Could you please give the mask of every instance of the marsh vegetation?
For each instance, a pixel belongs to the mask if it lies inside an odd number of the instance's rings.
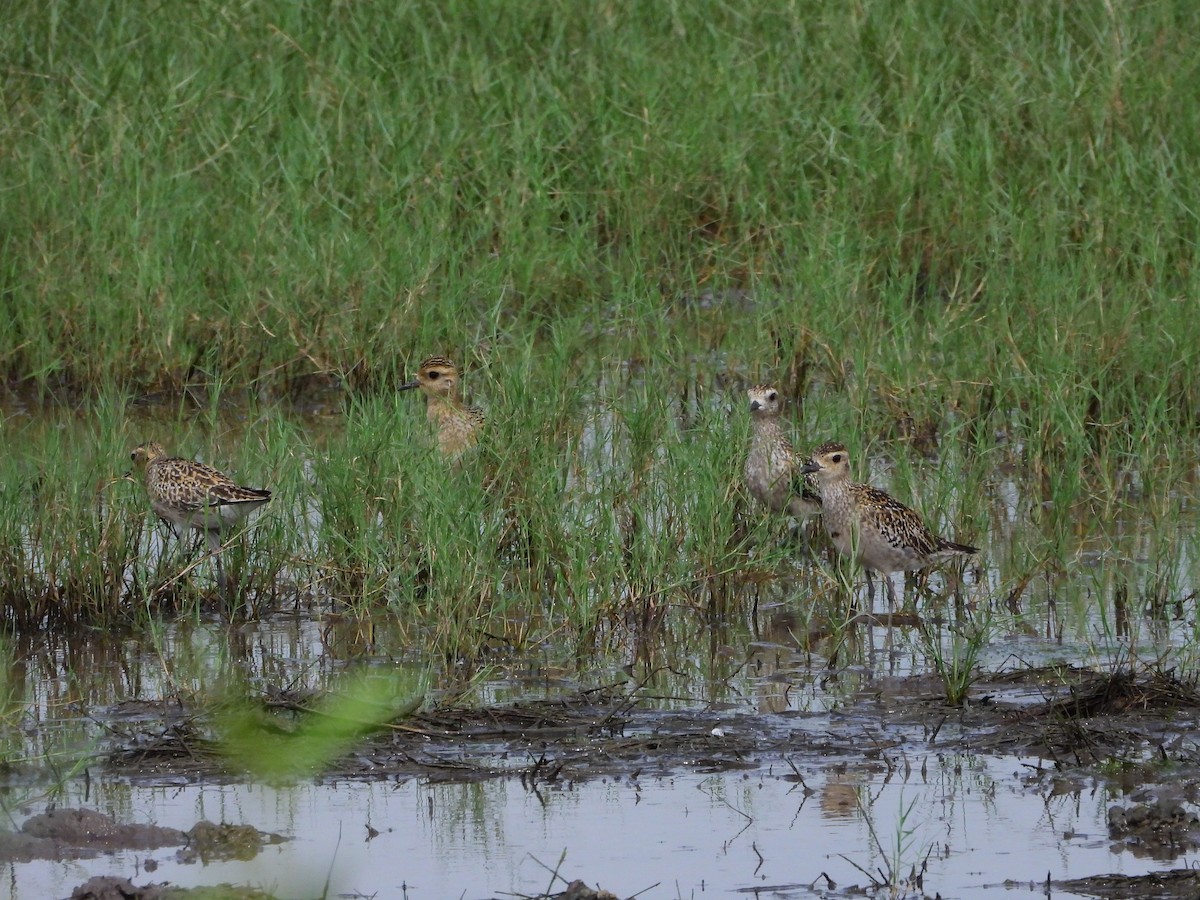
[[[356,664],[405,671],[399,707],[415,692],[480,706],[495,699],[495,683],[531,666],[584,688],[622,673],[667,695],[733,703],[746,677],[794,677],[806,686],[763,702],[764,711],[845,700],[875,674],[938,674],[948,700],[966,702],[977,677],[1052,658],[1109,670],[1196,672],[1200,316],[1196,316],[1200,110],[1194,102],[1200,12],[1185,4],[1026,4],[486,3],[450,0],[435,7],[336,3],[209,5],[17,3],[0,35],[0,222],[0,375],[0,598],[9,635],[9,757],[15,765],[47,753],[60,773],[87,753],[80,731],[50,749],[17,727],[32,695],[26,666],[47,640],[50,666],[86,678],[90,654],[63,649],[99,629],[126,635],[154,677],[115,679],[100,695],[139,692],[219,704],[248,688],[236,626],[282,616],[318,622],[319,640],[292,646],[288,665],[248,680],[323,690]],[[858,478],[888,488],[950,537],[983,548],[979,564],[908,585],[910,622],[882,647],[853,623],[862,577],[748,502],[740,477],[749,428],[744,389],[768,380],[788,399],[797,448],[837,438],[853,450]],[[274,493],[264,514],[226,542],[225,569],[238,590],[221,597],[206,555],[167,538],[125,472],[131,448],[152,439]],[[431,353],[458,363],[468,400],[487,410],[486,437],[456,466],[437,457],[419,397],[397,391]],[[777,675],[761,656],[764,645],[798,652],[808,668]],[[235,627],[219,640],[204,629],[218,619]]]

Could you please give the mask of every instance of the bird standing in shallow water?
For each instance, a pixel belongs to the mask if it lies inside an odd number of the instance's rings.
[[[798,519],[820,512],[822,502],[812,475],[800,475],[804,460],[797,457],[784,429],[782,418],[783,401],[777,389],[767,385],[757,385],[747,390],[751,415],[752,437],[744,469],[745,484],[753,497],[774,512],[787,512]]]
[[[271,496],[270,491],[240,486],[226,475],[208,465],[185,458],[167,456],[162,444],[149,442],[134,449],[130,455],[136,469],[140,472],[153,509],[159,517],[170,524],[173,531],[175,525],[203,532],[215,561],[221,593],[226,593],[226,580],[220,558],[221,533],[230,529],[251,513],[268,502]]]
[[[477,407],[464,405],[461,396],[458,368],[442,356],[432,356],[421,362],[414,380],[398,387],[402,391],[419,388],[426,397],[427,407],[427,419],[435,426],[439,451],[444,458],[453,460],[476,444],[485,422],[483,411]]]
[[[801,471],[815,475],[820,491],[825,527],[837,550],[862,562],[866,570],[869,597],[874,600],[874,586],[869,571],[873,569],[880,573],[886,585],[890,602],[894,607],[898,602],[889,572],[919,569],[957,557],[977,554],[977,548],[949,541],[932,533],[918,514],[883,491],[866,484],[851,482],[848,450],[842,443],[830,442],[818,447]]]

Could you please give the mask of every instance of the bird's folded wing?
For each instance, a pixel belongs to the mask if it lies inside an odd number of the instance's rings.
[[[207,506],[220,506],[254,502],[264,502],[270,499],[270,491],[247,488],[232,483],[230,484],[216,484],[209,487]]]

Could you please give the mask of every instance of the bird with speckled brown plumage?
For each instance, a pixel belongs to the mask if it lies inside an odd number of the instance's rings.
[[[933,533],[918,514],[883,491],[866,484],[851,482],[849,454],[845,445],[831,441],[818,447],[802,470],[815,476],[820,491],[825,528],[838,551],[861,562],[866,568],[869,598],[874,599],[874,586],[869,573],[872,569],[880,573],[886,585],[890,603],[894,606],[898,603],[889,572],[919,569],[959,557],[977,554],[977,548],[949,541]]]
[[[795,453],[782,419],[783,400],[777,389],[761,383],[748,389],[752,435],[744,469],[744,480],[751,496],[774,512],[786,512],[797,518],[804,518],[820,512],[821,503],[816,484],[811,475],[802,475],[800,469],[806,461]]]
[[[445,459],[454,460],[476,444],[485,422],[484,412],[478,407],[466,405],[462,402],[459,370],[452,362],[442,356],[433,356],[422,361],[413,380],[400,386],[401,391],[419,388],[426,398],[428,420],[435,428],[439,452]]]
[[[210,466],[190,459],[168,456],[162,445],[156,442],[148,442],[132,450],[131,456],[135,469],[140,473],[154,512],[167,523],[202,532],[215,559],[219,585],[224,594],[226,586],[224,571],[220,561],[221,535],[268,502],[271,496],[270,491],[241,486],[221,472]]]

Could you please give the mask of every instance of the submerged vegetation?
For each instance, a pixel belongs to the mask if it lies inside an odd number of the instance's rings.
[[[1067,603],[1122,600],[1102,617],[1110,631],[1076,637],[1108,647],[1144,610],[1168,619],[1196,582],[1194,504],[1200,385],[1200,316],[1195,316],[1200,197],[1196,41],[1200,12],[1185,4],[724,4],[484,3],[450,0],[435,7],[337,3],[214,5],[22,3],[11,8],[1,47],[0,198],[0,366],[10,393],[0,434],[0,600],[15,631],[146,623],[212,595],[207,561],[159,531],[137,486],[121,479],[130,448],[151,437],[276,493],[269,512],[228,543],[226,567],[240,588],[229,615],[333,604],[339,615],[387,614],[403,640],[447,661],[477,660],[485,646],[531,646],[554,638],[578,653],[633,647],[664,621],[684,629],[741,621],[762,602],[795,600],[839,630],[851,616],[840,573],[799,561],[795,546],[743,502],[740,472],[748,432],[743,388],[770,379],[792,403],[798,448],[836,435],[855,450],[861,480],[883,481],[948,536],[984,546],[989,564],[967,579],[968,605],[1044,603],[1044,633],[1062,640]],[[468,399],[487,409],[486,441],[456,466],[436,458],[418,398],[395,392],[435,352],[460,364]]]

